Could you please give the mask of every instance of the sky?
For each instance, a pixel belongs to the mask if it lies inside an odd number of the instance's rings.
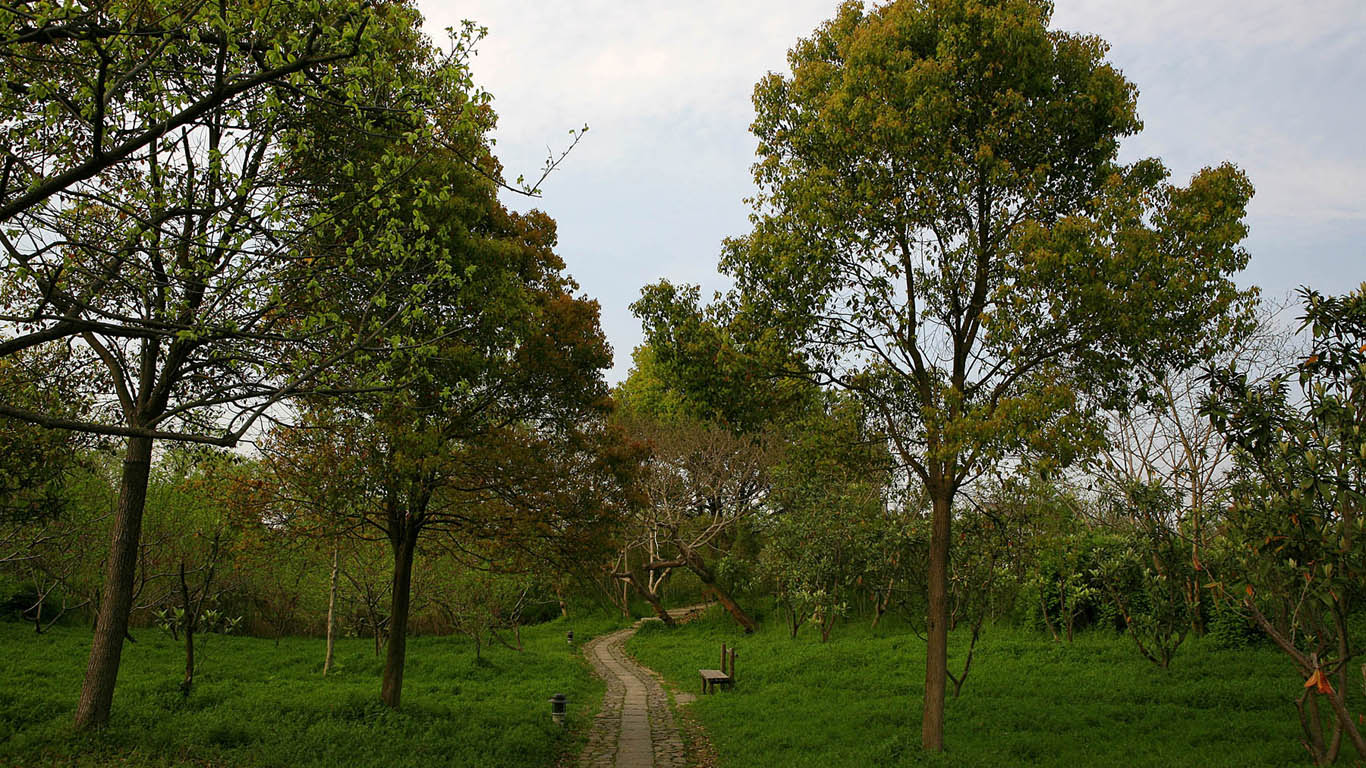
[[[547,155],[568,146],[570,130],[588,124],[589,133],[545,183],[539,200],[504,196],[511,208],[546,210],[558,223],[560,253],[585,294],[601,302],[603,326],[616,354],[609,382],[624,379],[642,332],[628,307],[644,285],[663,279],[701,285],[705,296],[730,285],[715,269],[723,238],[747,232],[755,142],[750,132],[752,86],[768,71],[786,72],[786,50],[835,12],[836,0],[693,0],[689,2],[580,0],[419,0],[431,36],[444,41],[444,29],[468,18],[489,29],[472,64],[476,81],[493,95],[499,118],[495,150],[511,177],[535,178]],[[1327,293],[1342,293],[1366,281],[1366,54],[1366,3],[1361,0],[1056,0],[1053,27],[1102,37],[1112,45],[1108,59],[1137,85],[1144,131],[1123,144],[1122,160],[1159,156],[1181,184],[1203,167],[1231,160],[1245,170],[1258,190],[1248,212],[1250,265],[1239,280],[1280,297],[1305,284]]]

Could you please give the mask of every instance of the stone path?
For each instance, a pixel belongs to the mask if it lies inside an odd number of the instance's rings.
[[[596,673],[608,683],[602,709],[595,719],[587,745],[579,761],[580,768],[686,768],[691,765],[682,735],[676,724],[667,695],[656,675],[625,654],[624,643],[636,630],[640,622],[634,627],[596,638],[585,645],[584,652]]]

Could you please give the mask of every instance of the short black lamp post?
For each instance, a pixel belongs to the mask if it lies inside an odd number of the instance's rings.
[[[563,728],[564,726],[567,709],[567,696],[562,693],[557,693],[550,698],[552,718],[556,724]]]
[[[574,631],[570,630],[566,632],[567,644],[572,646],[574,639]]]

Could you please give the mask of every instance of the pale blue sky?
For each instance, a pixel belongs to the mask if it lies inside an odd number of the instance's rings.
[[[476,79],[493,94],[500,117],[496,151],[513,176],[534,174],[550,148],[563,147],[569,129],[589,123],[591,132],[546,185],[544,199],[530,203],[507,200],[517,208],[540,207],[558,220],[561,252],[585,293],[601,301],[604,326],[617,354],[610,381],[624,377],[641,332],[628,307],[644,284],[663,278],[702,284],[705,293],[728,286],[715,269],[721,238],[746,232],[754,142],[748,131],[752,85],[768,70],[785,70],[786,49],[835,11],[835,0],[692,1],[688,2],[581,0],[419,0],[433,34],[468,17],[490,29],[474,63]],[[1328,292],[1342,292],[1366,280],[1366,90],[1366,3],[1361,0],[1056,0],[1055,27],[1099,35],[1113,45],[1109,58],[1138,86],[1145,131],[1125,144],[1125,157],[1160,156],[1181,181],[1203,166],[1230,160],[1247,170],[1258,191],[1249,213],[1251,263],[1242,281],[1281,295],[1304,283]]]

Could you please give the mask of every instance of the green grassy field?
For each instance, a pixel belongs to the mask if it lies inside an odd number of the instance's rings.
[[[111,725],[96,735],[73,735],[71,721],[88,651],[89,631],[79,628],[55,628],[39,638],[28,624],[0,623],[0,766],[387,766],[494,766],[541,767],[553,765],[563,752],[577,749],[601,700],[603,686],[565,643],[564,632],[572,627],[579,642],[616,625],[607,618],[558,622],[523,629],[524,653],[497,646],[484,649],[483,660],[476,662],[472,643],[460,637],[415,637],[409,642],[402,712],[387,711],[378,701],[381,666],[368,639],[344,639],[337,644],[337,671],[321,677],[323,645],[320,639],[288,638],[281,641],[212,635],[196,646],[202,665],[192,694],[184,699],[176,687],[184,668],[182,647],[156,629],[138,630],[136,643],[126,645]],[[550,722],[548,698],[558,691],[570,695],[570,735],[562,735]]]
[[[1002,628],[986,628],[962,697],[947,704],[946,753],[931,757],[918,751],[925,643],[904,627],[839,626],[829,645],[822,645],[815,630],[808,628],[794,641],[776,621],[747,638],[714,609],[705,618],[674,630],[650,627],[633,637],[627,649],[684,690],[697,691],[699,667],[717,667],[720,642],[738,645],[737,690],[701,698],[693,704],[725,766],[922,766],[1126,766],[1279,766],[1308,764],[1293,703],[1301,684],[1289,664],[1273,647],[1222,651],[1209,642],[1190,640],[1181,648],[1170,670],[1161,670],[1138,657],[1129,638],[1101,632],[1081,634],[1072,645],[1052,642],[1037,634]],[[963,650],[964,636],[951,638],[951,667]],[[1357,689],[1352,710],[1366,709]],[[1350,746],[1344,745],[1344,764],[1351,764]]]

